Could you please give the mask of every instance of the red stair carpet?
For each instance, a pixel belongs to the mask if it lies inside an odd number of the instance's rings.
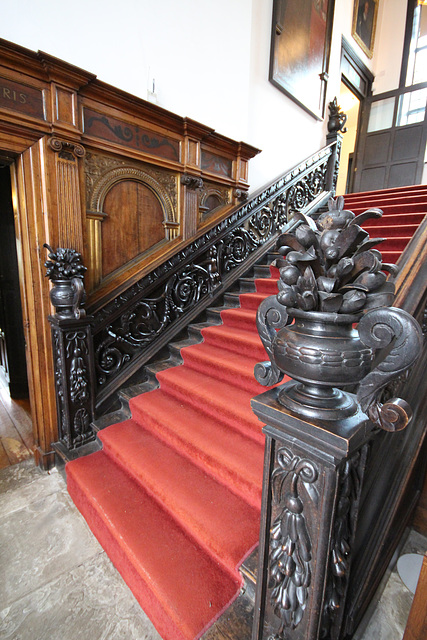
[[[68,463],[66,467],[69,493],[96,536],[164,640],[192,640],[201,636],[239,594],[242,582],[238,567],[258,542],[264,445],[262,426],[249,407],[251,398],[264,390],[254,379],[253,370],[256,363],[267,358],[255,325],[256,310],[263,299],[277,291],[278,270],[271,266],[272,277],[255,280],[256,292],[239,294],[240,307],[223,309],[221,313],[223,324],[202,328],[203,342],[182,349],[183,364],[157,373],[160,388],[133,398],[130,402],[132,418],[104,429],[98,435],[104,447],[101,451]]]
[[[240,308],[228,308],[221,311],[223,324],[202,328],[203,343],[182,348],[183,364],[157,373],[160,388],[130,400],[131,419],[104,429],[99,435],[104,450],[69,463],[66,468],[69,492],[94,533],[148,615],[165,640],[192,640],[200,637],[238,595],[242,582],[237,568],[258,542],[264,439],[259,422],[250,409],[250,398],[264,390],[253,378],[254,364],[267,358],[255,326],[256,311],[263,298],[277,292],[277,269],[271,267],[272,278],[255,279],[256,292],[240,294]],[[372,206],[383,208],[383,219],[368,221],[366,228],[372,237],[390,237],[381,247],[384,262],[395,262],[427,211],[427,189],[420,187],[345,196],[345,206],[357,214]]]
[[[385,237],[387,241],[378,246],[385,263],[396,263],[398,259],[424,217],[427,213],[427,185],[417,185],[413,186],[369,192],[349,194],[344,195],[345,208],[352,211],[357,215],[370,207],[375,207],[383,210],[382,218],[368,220],[363,227],[371,237]]]

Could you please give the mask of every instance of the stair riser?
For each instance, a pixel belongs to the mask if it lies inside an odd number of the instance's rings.
[[[403,216],[399,214],[389,214],[377,219],[369,219],[369,220],[366,226],[378,228],[378,226],[381,230],[383,226],[387,227],[392,226],[398,227],[400,224],[405,225],[415,225],[417,228],[422,221],[425,215],[419,214],[410,214]],[[366,225],[362,225],[364,229]]]
[[[192,394],[189,394],[188,389],[177,379],[173,380],[167,379],[162,375],[160,381],[161,389],[175,398],[183,402],[194,408],[203,407],[204,412],[211,417],[222,421],[241,433],[253,438],[254,440],[259,441],[261,437],[261,426],[252,413],[250,405],[251,393],[248,393],[247,402],[243,407],[237,406],[231,394],[228,398],[221,397],[217,397],[214,391],[210,394],[206,393],[201,394],[199,390],[193,390]]]
[[[232,335],[228,335],[226,331],[220,332],[216,332],[206,329],[201,331],[206,343],[214,345],[231,352],[232,353],[236,353],[251,357],[258,361],[263,361],[267,359],[267,355],[261,341],[247,339],[242,335],[238,338]]]
[[[160,447],[156,445],[156,439],[151,437],[138,439],[133,441],[139,452],[119,445],[122,443],[116,439],[108,438],[108,431],[99,436],[104,445],[104,453],[109,456],[112,462],[120,464],[123,470],[131,475],[137,483],[143,487],[148,496],[158,504],[160,508],[165,509],[181,529],[193,540],[194,544],[200,545],[208,554],[215,557],[217,562],[232,577],[236,567],[240,565],[246,554],[245,550],[238,543],[234,545],[234,549],[226,545],[223,538],[232,526],[236,529],[249,527],[252,531],[252,538],[256,541],[259,528],[258,513],[233,495],[224,485],[219,485],[191,462],[170,450],[158,440]],[[181,472],[181,482],[174,482],[173,474],[178,467]],[[226,507],[236,513],[236,519],[225,512]],[[243,534],[236,531],[233,539],[237,539]],[[217,531],[217,521],[224,520]],[[221,502],[221,486],[225,502]],[[162,460],[162,468],[158,466],[157,460]],[[189,487],[187,476],[193,479]],[[194,495],[199,492],[199,499]]]
[[[411,238],[399,238],[395,237],[397,238],[392,238],[378,245],[378,249],[382,252],[387,251],[398,251],[402,252],[409,242]]]
[[[226,310],[221,312],[221,316],[224,326],[229,327],[233,327],[244,330],[256,332],[256,311],[253,309],[243,310],[240,309],[236,310]]]
[[[278,281],[275,279],[255,279],[255,285],[258,293],[265,293],[269,295],[276,295],[278,292]]]
[[[350,199],[358,199],[364,201],[364,202],[373,198],[394,197],[398,197],[402,200],[402,197],[410,197],[427,194],[427,185],[410,185],[406,187],[399,187],[375,191],[363,192],[358,192],[344,195],[345,200]]]
[[[235,451],[240,451],[240,455],[248,462],[242,466],[243,460],[233,460],[232,455],[224,456],[221,452],[217,452],[213,455],[208,452],[209,441],[200,443],[200,438],[196,437],[190,433],[185,432],[182,437],[174,430],[174,426],[152,414],[149,407],[139,407],[133,406],[132,411],[134,419],[138,420],[148,428],[153,429],[156,434],[166,442],[179,449],[188,459],[197,464],[219,482],[226,485],[238,496],[245,500],[254,508],[259,510],[261,502],[261,487],[263,452],[263,439],[259,438],[258,442],[243,440],[241,434],[232,432],[224,433],[223,440],[229,443],[228,455],[233,451],[233,446],[237,445]],[[253,478],[248,477],[247,464],[251,464],[251,469],[259,469],[259,474],[253,474]],[[221,437],[221,428],[219,428],[217,438]],[[209,448],[214,450],[215,443]]]
[[[392,226],[381,226],[381,235],[387,239],[396,237],[397,238],[405,237],[406,238],[411,238],[414,234],[418,227],[418,225],[414,224],[412,225]],[[373,226],[369,225],[363,225],[363,227],[370,235],[373,233],[378,234],[378,227]]]
[[[187,353],[184,353],[184,364],[190,368],[201,373],[206,374],[220,381],[226,381],[231,385],[233,385],[240,389],[249,391],[256,395],[266,390],[257,383],[254,377],[254,369],[255,363],[237,369],[229,367],[224,367],[222,363],[218,363],[211,360],[202,353],[188,351]]]
[[[403,224],[405,219],[422,220],[427,213],[427,208],[425,203],[421,206],[404,206],[400,207],[396,206],[381,206],[375,207],[380,209],[383,213],[382,220],[387,220],[388,216],[398,216]],[[356,216],[366,211],[367,209],[363,207],[360,208],[354,207],[351,210]],[[369,224],[374,223],[378,218],[369,220]]]
[[[252,310],[257,311],[259,306],[264,299],[269,295],[262,293],[252,294],[240,294],[240,307],[243,309],[248,309]]]

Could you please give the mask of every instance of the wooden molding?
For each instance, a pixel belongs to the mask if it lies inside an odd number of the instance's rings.
[[[94,288],[89,300],[90,304],[104,302],[167,260],[201,233],[199,217],[200,192],[180,183],[181,176],[188,175],[194,181],[207,179],[218,191],[248,190],[245,175],[247,160],[259,152],[255,148],[222,136],[207,126],[177,115],[98,80],[95,75],[43,52],[35,52],[0,38],[0,154],[15,161],[15,187],[17,237],[19,242],[24,322],[27,333],[29,380],[35,439],[40,456],[51,456],[51,443],[57,440],[57,424],[50,328],[47,319],[52,310],[49,298],[49,286],[42,268],[46,258],[44,242],[55,248],[68,247],[82,253],[89,270],[87,278],[89,289]],[[120,250],[112,263],[118,268],[102,280],[102,234],[107,222],[103,206],[106,194],[122,182],[145,184],[150,193],[140,189],[137,196],[147,200],[140,210],[145,211],[153,193],[161,204],[160,233],[147,221],[140,227],[154,233],[153,245],[145,244],[142,255],[134,256],[133,249],[124,251],[124,255],[132,257],[129,262],[120,263]],[[133,234],[126,221],[140,222],[128,203],[123,201],[121,246],[126,248],[126,233]],[[203,153],[215,154],[225,162],[227,171],[202,171]],[[213,225],[227,215],[232,205],[227,204],[212,213],[204,227]],[[94,171],[93,156],[103,157],[105,165]]]

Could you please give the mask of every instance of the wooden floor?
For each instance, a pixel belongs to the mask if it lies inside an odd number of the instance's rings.
[[[0,469],[16,464],[32,456],[33,454],[34,444],[30,406],[29,399],[24,399],[14,400],[10,398],[8,388],[4,378],[0,373]]]

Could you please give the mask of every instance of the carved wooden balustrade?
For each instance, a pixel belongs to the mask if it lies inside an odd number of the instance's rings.
[[[76,276],[70,273],[69,280],[73,282],[70,300],[62,307],[52,298],[57,313],[50,320],[52,327],[58,414],[59,440],[70,450],[93,439],[92,420],[107,407],[111,397],[120,387],[190,322],[224,293],[227,288],[250,268],[275,242],[280,232],[292,223],[292,216],[297,212],[309,212],[325,203],[335,189],[342,137],[338,125],[331,125],[325,147],[259,192],[246,202],[232,210],[231,214],[163,263],[101,306],[91,305],[88,315],[82,314],[84,297],[75,305],[76,286],[81,280],[83,269]],[[51,261],[46,263],[55,292],[60,284],[54,268],[59,252],[72,250],[59,249],[55,252],[49,248]],[[71,251],[74,264],[80,264],[80,257]]]
[[[335,231],[338,227],[350,244],[359,232],[349,224],[348,212],[340,211],[337,224],[319,218],[311,229],[306,220],[293,240],[285,237],[280,245],[292,248],[283,250],[280,293],[263,302],[258,313],[259,330],[271,361],[257,365],[256,376],[270,384],[278,381],[285,371],[298,381],[276,387],[252,399],[253,410],[265,426],[266,443],[258,575],[253,640],[326,640],[351,639],[375,592],[408,523],[422,487],[426,464],[422,451],[426,430],[427,383],[424,371],[427,363],[425,319],[426,315],[427,221],[423,222],[399,261],[400,272],[387,281],[377,274],[384,268],[368,242],[350,265],[346,242],[338,240]],[[354,310],[369,309],[360,322],[360,344],[350,343],[348,334],[344,335],[342,312],[350,299]],[[385,358],[362,380],[356,396],[335,388],[360,379],[367,360],[387,345]],[[391,294],[393,280],[396,290],[394,309],[380,308]],[[306,271],[297,281],[294,271],[311,264],[313,275]],[[334,315],[334,331],[327,328],[326,317]],[[317,250],[326,261],[316,265]],[[336,279],[333,289],[328,279]],[[330,270],[326,278],[321,269]],[[287,326],[294,316],[295,324]]]

